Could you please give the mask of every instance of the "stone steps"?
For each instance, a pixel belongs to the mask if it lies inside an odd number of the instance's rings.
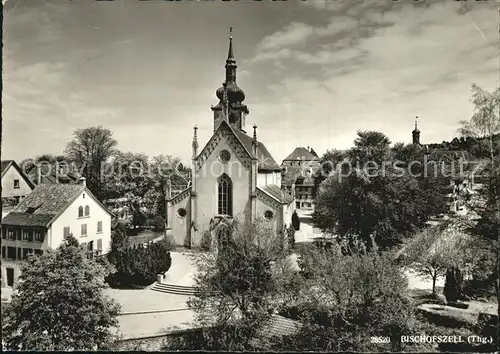
[[[170,284],[162,283],[155,283],[151,288],[151,290],[170,294],[188,296],[194,296],[196,292],[196,288],[195,287]]]

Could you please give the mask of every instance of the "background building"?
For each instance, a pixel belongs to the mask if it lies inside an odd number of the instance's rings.
[[[34,187],[33,183],[24,175],[16,162],[12,160],[3,160],[1,163],[1,184],[2,188],[1,192],[2,202],[2,213],[10,211],[14,207],[30,193]]]
[[[298,209],[310,210],[314,208],[314,198],[313,194],[314,186],[314,175],[319,171],[320,163],[318,155],[309,147],[297,147],[293,152],[284,159],[281,165],[282,169],[282,177],[283,189],[294,195],[295,201],[295,207]]]

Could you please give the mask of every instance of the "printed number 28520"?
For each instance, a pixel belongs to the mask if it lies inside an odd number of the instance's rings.
[[[371,337],[371,343],[390,343],[390,338],[388,337]]]

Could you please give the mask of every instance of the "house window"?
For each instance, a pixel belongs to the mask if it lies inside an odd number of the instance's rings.
[[[9,228],[7,233],[8,237],[8,239],[13,240],[15,240],[15,230],[11,228]]]
[[[43,242],[42,232],[40,231],[35,231],[34,234],[34,241],[39,242]]]
[[[225,215],[232,216],[232,181],[227,174],[223,174],[218,181],[218,215]]]
[[[70,227],[64,227],[63,232],[63,237],[65,240],[68,236],[69,238],[70,232]]]
[[[98,221],[97,224],[97,233],[102,233],[102,221]]]
[[[78,217],[83,217],[83,208],[81,205],[78,209]]]
[[[85,216],[89,216],[90,210],[89,206],[87,206],[89,205],[85,206]]]
[[[7,247],[7,252],[6,259],[15,260],[16,260],[16,248],[14,247]]]
[[[28,230],[23,229],[22,238],[23,241],[29,241],[30,237],[30,231]]]
[[[89,251],[93,251],[93,241],[89,241],[91,242],[88,242],[87,246],[87,250]]]
[[[81,248],[85,250],[86,252],[87,248],[87,244],[84,242],[80,244]]]
[[[97,250],[102,250],[102,239],[98,239],[97,242]]]
[[[87,224],[82,224],[81,227],[81,236],[86,236],[87,234]]]
[[[30,255],[34,254],[33,249],[29,248],[23,248],[23,259],[27,259]]]
[[[19,179],[14,179],[14,187],[12,188],[17,189],[21,188],[20,187],[20,183]]]
[[[4,246],[2,246],[2,257],[3,259],[6,258],[6,247]]]

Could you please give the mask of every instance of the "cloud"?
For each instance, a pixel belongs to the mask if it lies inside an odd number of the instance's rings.
[[[284,29],[264,38],[261,42],[257,44],[257,51],[279,50],[279,49],[293,45],[302,42],[311,36],[314,32],[312,27],[303,23],[295,22],[286,26]]]

